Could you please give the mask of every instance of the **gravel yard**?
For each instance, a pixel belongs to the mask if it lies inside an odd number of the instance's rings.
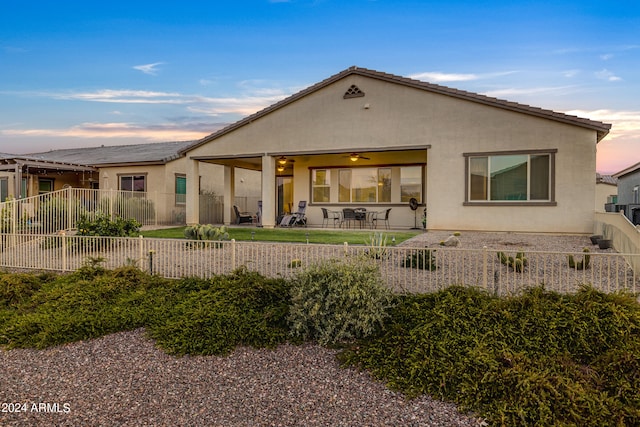
[[[0,412],[0,425],[7,426],[385,426],[479,426],[481,420],[459,413],[453,405],[433,400],[426,396],[411,400],[388,390],[383,384],[373,381],[366,373],[338,367],[334,351],[314,345],[293,346],[283,345],[274,350],[239,348],[227,357],[200,356],[176,358],[160,351],[146,338],[143,329],[109,335],[99,339],[40,350],[24,350],[0,351],[2,378],[0,385],[0,401],[5,411],[12,403],[27,404],[25,412]],[[31,411],[34,404],[49,403],[48,409]]]
[[[2,377],[0,384],[0,426],[282,426],[480,426],[483,420],[459,412],[453,405],[434,400],[426,396],[409,400],[371,379],[367,373],[339,367],[333,350],[313,345],[294,346],[284,345],[272,350],[240,348],[227,357],[172,357],[157,349],[141,330],[113,334],[102,338],[41,350],[0,350]],[[460,248],[476,249],[485,246],[491,249],[537,251],[580,251],[590,245],[587,236],[560,236],[504,233],[465,233],[460,236]],[[437,247],[450,233],[428,232],[400,245],[410,247]]]

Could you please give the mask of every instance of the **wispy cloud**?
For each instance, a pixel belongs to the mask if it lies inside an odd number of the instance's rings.
[[[146,125],[118,122],[110,123],[84,123],[73,127],[58,129],[2,130],[1,134],[9,136],[52,137],[97,138],[141,138],[153,141],[190,140],[199,139],[219,129],[222,125],[215,126],[210,123],[172,123],[157,125]]]
[[[199,95],[192,95],[173,92],[165,92],[130,90],[117,90],[107,89],[90,92],[23,92],[21,95],[46,97],[61,100],[129,104],[160,104],[183,105],[191,111],[203,113],[216,116],[222,114],[248,115],[264,108],[284,98],[295,91],[265,87],[252,87],[244,86],[241,94],[235,97],[211,97]]]
[[[575,86],[558,86],[540,87],[518,88],[506,88],[487,91],[482,93],[487,96],[499,98],[517,96],[521,96],[545,94],[554,94],[554,95],[567,93],[575,89]]]
[[[450,82],[469,81],[494,78],[516,73],[516,71],[511,71],[479,74],[471,73],[447,73],[435,71],[433,72],[425,72],[409,75],[410,78],[434,82]]]
[[[96,102],[119,103],[127,104],[131,103],[136,104],[183,104],[188,102],[185,96],[175,92],[162,92],[131,90],[117,90],[105,89],[92,92],[75,92],[64,93],[44,92],[33,95],[54,98],[52,99]]]
[[[612,126],[610,133],[603,141],[598,144],[597,155],[597,170],[602,173],[614,173],[640,161],[640,110],[635,111],[631,110],[615,110],[602,109],[598,110],[577,110],[565,111],[566,114],[578,116],[600,121],[611,124]]]
[[[617,76],[612,72],[606,69],[601,70],[595,73],[596,77],[600,79],[613,82],[616,81],[620,81],[623,79],[618,76]]]
[[[636,111],[623,111],[615,110],[602,109],[598,110],[573,110],[565,112],[566,114],[589,118],[595,120],[601,121],[612,124],[612,131],[608,138],[613,139],[624,137],[637,139],[640,142],[640,110]]]
[[[149,75],[157,75],[158,71],[157,67],[166,63],[162,62],[155,62],[157,63],[146,64],[133,66],[132,68],[142,72]]]
[[[566,70],[562,73],[564,77],[568,78],[572,78],[576,76],[580,73],[580,70],[574,69],[572,70]]]
[[[604,61],[606,61],[611,59],[615,56],[612,54],[602,54],[601,56],[600,54],[600,59]]]

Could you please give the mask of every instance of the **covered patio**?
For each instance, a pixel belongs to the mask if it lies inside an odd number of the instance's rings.
[[[283,216],[296,212],[300,202],[306,202],[305,214],[307,227],[380,228],[422,228],[423,205],[424,201],[427,152],[429,146],[419,147],[400,147],[378,148],[355,151],[355,147],[340,150],[286,151],[269,152],[260,154],[227,156],[221,155],[190,156],[187,183],[197,183],[197,179],[189,178],[199,176],[199,165],[204,162],[222,165],[224,169],[224,224],[235,224],[234,204],[236,180],[235,175],[238,168],[260,172],[261,179],[262,209],[259,216],[259,225],[269,228],[280,225]],[[199,193],[197,188],[189,188],[187,192],[187,223],[199,223],[197,198],[188,196]],[[412,198],[418,203],[414,210],[409,202]],[[258,205],[254,208],[258,215]]]

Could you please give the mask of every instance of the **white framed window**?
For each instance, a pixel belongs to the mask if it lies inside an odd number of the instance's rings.
[[[529,152],[489,153],[465,154],[466,160],[466,189],[465,202],[470,204],[486,202],[493,203],[554,203],[554,160],[555,150],[543,151],[536,151]]]
[[[146,192],[146,175],[119,175],[119,182],[120,190],[138,192]]]
[[[54,189],[54,181],[53,179],[45,178],[38,178],[38,194],[45,194],[53,191]]]
[[[8,178],[0,178],[0,202],[4,202],[6,200],[9,195]]]
[[[175,205],[182,205],[186,204],[186,175],[175,175]]]
[[[330,170],[326,169],[314,169],[312,172],[312,201],[316,203],[320,203],[329,202],[330,198],[330,191],[331,187],[330,182]]]
[[[422,203],[422,166],[412,166],[410,167],[403,167],[400,171],[400,201],[407,204],[411,198],[415,198],[419,203]]]
[[[635,185],[633,188],[633,203],[636,204],[640,204],[640,187],[639,185]]]
[[[328,202],[373,204],[378,203],[389,203],[393,200],[397,201],[408,202],[410,198],[414,197],[421,202],[423,191],[423,166],[395,166],[373,167],[340,168],[326,169],[313,169],[311,175],[312,201],[316,203]],[[330,171],[334,171],[334,185],[337,185],[337,200],[330,200],[331,186]],[[396,183],[392,182],[395,175]]]

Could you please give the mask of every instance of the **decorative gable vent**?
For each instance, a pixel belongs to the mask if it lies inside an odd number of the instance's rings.
[[[360,90],[356,85],[351,85],[345,93],[343,97],[344,99],[351,98],[360,97],[364,97],[365,93]]]

